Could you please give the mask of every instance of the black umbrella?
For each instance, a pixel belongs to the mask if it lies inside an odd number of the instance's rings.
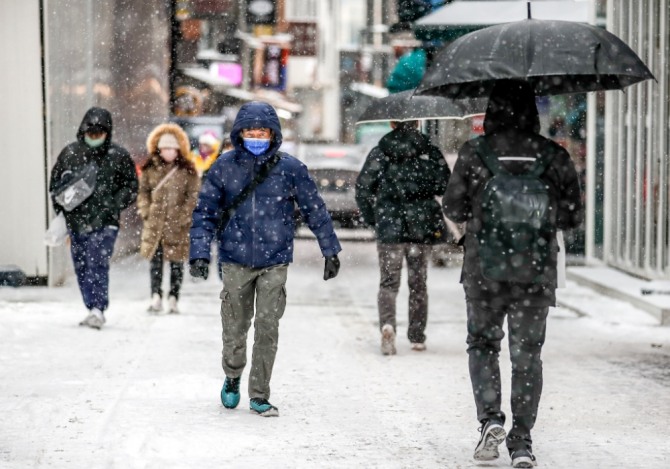
[[[361,116],[357,120],[356,124],[376,122],[403,121],[437,119],[463,119],[486,111],[487,99],[478,99],[455,101],[439,96],[424,96],[414,95],[414,90],[407,90],[378,99],[368,106]]]
[[[527,19],[520,21],[484,28],[461,37],[440,51],[417,89],[417,93],[457,98],[488,96],[494,81],[502,79],[522,79],[531,83],[537,95],[548,95],[605,90],[616,90],[654,77],[635,52],[616,36],[603,29],[589,24],[561,21]]]

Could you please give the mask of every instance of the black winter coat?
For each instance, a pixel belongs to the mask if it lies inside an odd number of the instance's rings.
[[[64,213],[68,229],[77,233],[93,231],[108,226],[119,226],[119,213],[135,201],[138,191],[138,182],[134,164],[128,152],[123,148],[112,143],[112,123],[111,114],[105,109],[94,107],[87,111],[77,133],[77,140],[64,148],[59,155],[51,173],[49,190],[52,194],[52,200],[55,211]],[[59,186],[62,178],[71,172],[75,173],[93,160],[98,166],[95,189],[91,196],[70,212],[65,211],[55,200],[52,192]],[[84,135],[91,126],[103,127],[107,134],[104,144],[96,148],[89,147],[84,140]]]
[[[507,282],[497,282],[484,278],[481,272],[477,241],[475,235],[481,227],[481,220],[473,218],[473,204],[477,203],[479,195],[492,175],[476,152],[474,144],[470,140],[461,147],[443,202],[445,215],[456,223],[466,222],[466,232],[461,242],[466,249],[461,279],[468,300],[476,300],[494,309],[517,301],[526,306],[542,307],[555,305],[557,244],[555,240],[552,246],[552,262],[546,273],[546,284],[523,284]],[[567,230],[579,226],[583,218],[583,210],[578,175],[568,152],[556,143],[538,134],[539,122],[532,92],[524,103],[522,98],[505,109],[506,102],[499,109],[490,103],[496,100],[504,101],[505,97],[492,95],[484,124],[486,133],[485,140],[497,156],[535,157],[540,153],[553,151],[554,157],[540,179],[547,183],[557,202],[557,230]],[[524,173],[533,162],[507,160],[501,162],[506,169],[513,173]]]
[[[381,243],[419,243],[432,244],[446,241],[446,225],[438,203],[435,197],[444,193],[450,176],[450,170],[440,150],[429,142],[428,138],[416,129],[396,129],[383,137],[375,148],[370,152],[356,182],[356,200],[365,223],[375,227],[377,241]]]

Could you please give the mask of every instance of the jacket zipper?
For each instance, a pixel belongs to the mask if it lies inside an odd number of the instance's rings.
[[[252,259],[252,264],[251,262],[252,267],[255,267],[255,260],[256,232],[255,227],[256,229],[255,216],[256,212],[255,207],[256,203],[256,199],[255,195],[256,193],[255,189],[252,193],[252,237],[251,253]],[[255,168],[256,170],[255,160],[252,165],[252,182],[256,176]]]

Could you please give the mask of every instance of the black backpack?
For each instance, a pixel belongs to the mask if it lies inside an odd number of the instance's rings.
[[[541,154],[526,173],[513,174],[506,170],[485,140],[481,138],[476,141],[476,150],[485,165],[494,176],[484,184],[474,208],[476,218],[481,219],[481,228],[476,234],[482,275],[489,280],[522,283],[547,283],[546,269],[550,267],[552,258],[552,247],[556,234],[556,219],[557,207],[550,187],[540,179],[551,160],[552,153]]]

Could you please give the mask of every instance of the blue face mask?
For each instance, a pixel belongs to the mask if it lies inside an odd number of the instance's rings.
[[[246,138],[244,138],[243,141],[244,148],[256,156],[264,154],[270,147],[270,139]]]
[[[84,139],[85,142],[89,147],[94,148],[101,146],[105,141],[106,140],[106,136],[102,137],[103,138],[94,139],[90,138],[87,134],[86,136],[85,134]]]

